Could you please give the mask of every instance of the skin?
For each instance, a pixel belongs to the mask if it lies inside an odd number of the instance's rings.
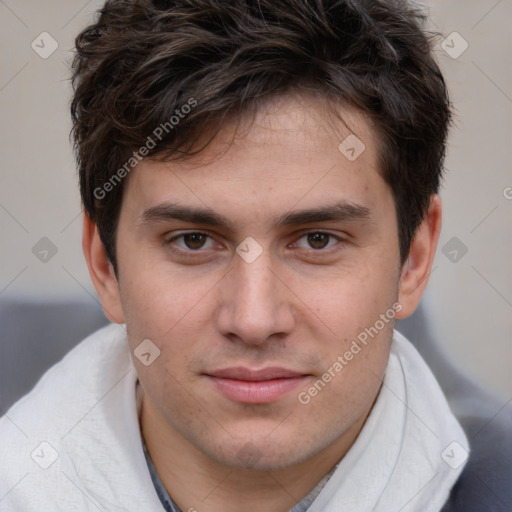
[[[300,404],[297,394],[308,389],[349,348],[352,340],[398,301],[402,309],[396,316],[403,319],[415,310],[428,280],[441,226],[440,198],[433,195],[427,215],[416,233],[407,262],[401,267],[393,193],[378,172],[376,135],[369,122],[355,110],[339,107],[347,126],[326,121],[326,105],[312,96],[282,96],[266,103],[252,123],[238,130],[228,122],[206,151],[184,162],[167,163],[145,160],[132,171],[124,195],[117,233],[118,279],[106,256],[95,225],[85,215],[83,245],[91,277],[109,320],[126,323],[131,352],[146,338],[159,347],[161,354],[149,367],[132,358],[143,390],[141,429],[160,478],[180,509],[206,512],[247,510],[288,511],[344,456],[357,437],[377,397],[389,355],[393,325],[392,320],[307,404]],[[268,405],[235,402],[222,394],[205,374],[223,368],[237,366],[259,369],[271,366],[285,367],[306,375],[299,386]],[[144,211],[166,202],[213,211],[230,221],[230,226],[215,226],[169,218],[144,221]],[[276,224],[276,219],[286,214],[343,202],[368,209],[366,217],[331,220],[313,219],[293,225]],[[349,161],[337,147],[352,130],[367,148],[354,162]],[[235,250],[248,235],[257,241],[263,253],[249,264]],[[170,239],[181,234],[200,231],[209,237]],[[319,231],[333,236],[307,237]]]

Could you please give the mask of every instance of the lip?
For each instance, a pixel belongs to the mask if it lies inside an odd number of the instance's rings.
[[[236,402],[248,404],[265,404],[275,402],[304,382],[308,375],[289,369],[277,367],[272,367],[256,370],[243,367],[233,367],[214,371],[206,374],[205,375],[222,394],[229,399]]]

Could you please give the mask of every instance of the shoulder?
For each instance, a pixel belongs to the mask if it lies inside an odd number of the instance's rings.
[[[16,403],[0,418],[0,459],[2,463],[0,470],[0,509],[5,510],[24,510],[28,511],[46,509],[55,509],[55,495],[66,496],[66,505],[69,509],[92,510],[92,502],[79,492],[77,460],[72,453],[81,448],[79,442],[89,443],[91,436],[100,435],[105,426],[98,404],[125,378],[133,382],[135,378],[128,348],[124,326],[111,324],[101,329],[82,341],[58,363],[46,372],[31,392]],[[88,429],[87,436],[73,436],[82,428]]]
[[[462,472],[456,481],[442,512],[509,512],[512,501],[512,402],[494,395],[453,367],[447,359],[441,359],[433,363],[441,377],[439,383],[448,401],[448,405],[465,433],[469,448],[469,456]],[[417,350],[399,333],[395,331],[394,342],[401,346],[401,353],[406,355],[407,363],[404,369],[412,375],[417,388],[431,389],[434,376],[429,372],[421,372],[421,365],[427,364],[416,357],[416,365],[410,363],[414,358],[409,356]],[[432,381],[429,386],[427,380]]]
[[[48,370],[31,391],[12,406],[0,420],[0,428],[4,428],[7,423],[17,421],[28,429],[37,431],[51,425],[54,430],[65,426],[67,422],[66,416],[82,401],[94,396],[108,385],[109,375],[116,375],[131,368],[130,359],[124,326],[114,324],[110,324],[87,337],[68,353],[63,359]]]
[[[444,341],[436,335],[436,330],[425,307],[421,307],[411,318],[400,321],[400,330],[412,341],[435,375],[448,400],[450,407],[457,418],[465,433],[469,444],[470,454],[463,471],[454,486],[449,499],[442,512],[509,512],[512,501],[512,401],[496,396],[470,377],[447,356],[443,348]]]
[[[442,512],[509,512],[512,499],[512,405],[509,401],[494,417],[478,415],[476,411],[474,415],[458,418],[461,424],[466,432],[471,450],[470,457],[464,470],[456,484],[452,490],[450,498]]]

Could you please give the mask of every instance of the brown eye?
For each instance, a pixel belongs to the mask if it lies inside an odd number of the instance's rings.
[[[204,245],[208,237],[207,235],[200,233],[191,233],[182,235],[183,241],[187,248],[194,250],[195,249],[201,249]]]
[[[317,233],[311,233],[307,235],[307,239],[310,246],[314,249],[321,249],[325,248],[328,244],[330,240],[330,235],[325,233],[315,232]]]
[[[197,265],[214,261],[218,261],[219,258],[226,254],[226,250],[222,243],[219,243],[214,236],[206,232],[192,231],[176,233],[175,235],[168,239],[164,239],[163,244],[165,249],[172,260],[179,264],[188,265]]]
[[[296,248],[310,251],[316,251],[319,255],[336,249],[342,247],[342,240],[337,236],[328,232],[314,231],[310,231],[312,232],[306,233],[297,240],[293,245]]]

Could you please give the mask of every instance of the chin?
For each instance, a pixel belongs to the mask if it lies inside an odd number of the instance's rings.
[[[209,457],[230,468],[257,471],[275,471],[287,468],[299,463],[314,455],[312,447],[308,445],[308,453],[301,453],[296,450],[302,444],[294,442],[292,446],[285,443],[269,443],[269,440],[263,437],[258,440],[240,440],[235,443],[231,442],[230,446],[220,446],[218,451],[212,452],[211,449],[204,451]]]

